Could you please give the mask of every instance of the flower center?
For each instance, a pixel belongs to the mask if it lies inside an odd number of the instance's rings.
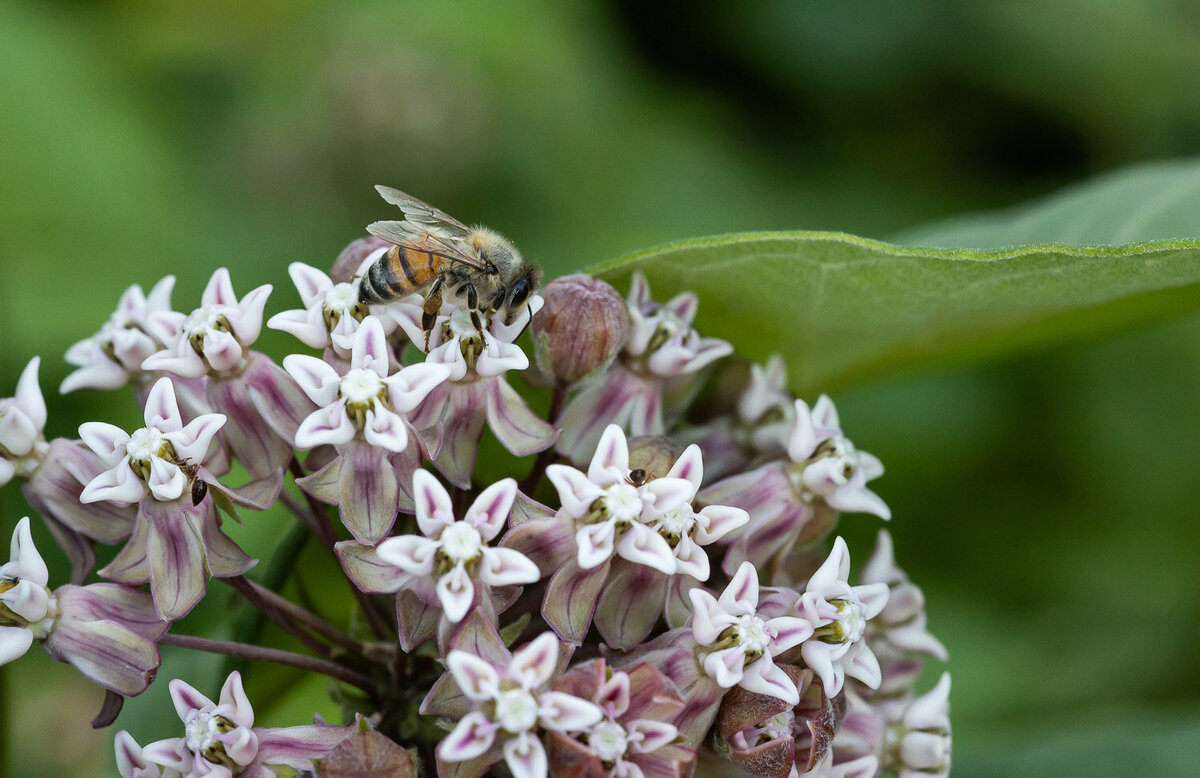
[[[739,618],[738,629],[740,644],[745,648],[749,662],[753,661],[762,656],[768,647],[772,636],[769,629],[761,618],[752,614],[747,614]]]
[[[685,505],[677,507],[659,517],[657,531],[674,548],[684,536],[694,534],[696,522],[694,513],[690,507]]]
[[[470,561],[480,554],[482,543],[482,536],[475,527],[464,521],[457,521],[446,527],[442,532],[439,538],[441,545],[440,550],[453,561]]]
[[[348,283],[339,283],[327,291],[323,304],[323,316],[327,329],[331,331],[336,327],[342,316],[349,315],[356,320],[361,322],[368,313],[367,307],[359,303],[357,298],[358,294],[356,287]]]
[[[375,399],[379,399],[385,387],[379,375],[372,370],[364,368],[357,368],[349,370],[340,382],[339,387],[340,395],[346,399],[348,404],[370,407]]]
[[[224,313],[208,308],[203,308],[192,313],[184,320],[183,331],[187,333],[188,340],[197,354],[203,356],[203,348],[206,333],[210,330],[231,333],[232,329]]]
[[[126,453],[131,467],[136,474],[145,481],[149,478],[151,460],[156,457],[172,461],[175,457],[174,447],[163,435],[160,431],[154,428],[142,428],[134,431],[126,445]]]
[[[814,637],[824,642],[832,644],[853,643],[862,639],[867,623],[859,604],[845,600],[831,600],[830,603],[836,607],[839,615],[835,621],[829,624],[819,627],[815,630]]]
[[[235,724],[223,716],[218,715],[214,716],[204,711],[195,711],[186,727],[186,744],[189,750],[213,764],[219,764],[234,770],[240,766],[227,754],[224,743],[217,737],[237,728]]]
[[[615,721],[607,720],[594,726],[587,736],[588,746],[602,762],[612,763],[625,754],[627,749],[627,735],[623,727]]]
[[[610,517],[620,523],[632,523],[640,516],[643,506],[643,502],[636,488],[626,483],[618,483],[609,487],[604,498],[604,507]]]
[[[538,704],[533,695],[522,689],[514,689],[499,693],[496,699],[495,721],[508,732],[516,734],[530,730],[536,723],[538,715]]]

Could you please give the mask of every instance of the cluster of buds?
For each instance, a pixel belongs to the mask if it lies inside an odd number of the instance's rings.
[[[14,529],[10,561],[0,568],[0,664],[16,660],[36,642],[106,690],[98,726],[114,722],[123,700],[153,683],[164,644],[276,664],[334,679],[347,722],[259,728],[239,673],[229,675],[215,702],[180,678],[168,683],[182,735],[141,746],[127,731],[116,734],[116,765],[124,778],[388,775],[649,777],[723,774],[723,765],[759,776],[947,775],[950,761],[949,675],[924,694],[917,687],[926,657],[945,661],[946,650],[926,629],[923,595],[898,566],[886,531],[853,582],[849,547],[834,531],[842,512],[890,518],[890,508],[866,484],[883,473],[881,462],[851,443],[828,396],[810,405],[790,394],[781,358],[745,369],[734,362],[730,343],[697,333],[698,297],[687,291],[655,303],[647,280],[635,271],[625,298],[606,282],[582,274],[553,281],[515,310],[477,311],[451,295],[433,315],[419,294],[380,303],[360,303],[359,280],[390,246],[371,237],[349,245],[328,273],[297,262],[289,270],[303,307],[274,314],[265,324],[296,337],[300,347],[279,361],[252,348],[263,327],[269,284],[238,298],[227,270],[217,270],[191,314],[171,310],[171,277],[146,294],[132,286],[97,334],[71,347],[63,392],[133,386],[145,425],[130,432],[97,419],[78,426],[78,439],[44,440],[47,412],[34,357],[0,407],[0,486],[15,480],[72,567],[71,582],[54,589],[27,518]],[[275,520],[244,515],[279,505],[345,580],[346,606],[316,612],[253,580],[233,522]],[[184,617],[213,590],[214,577],[298,643],[293,651],[189,635]],[[725,370],[750,377],[728,411],[703,419],[689,405],[703,383]],[[96,545],[118,547],[97,571]],[[302,590],[309,566],[291,568]]]

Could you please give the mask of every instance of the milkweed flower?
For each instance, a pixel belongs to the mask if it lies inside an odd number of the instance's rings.
[[[460,623],[471,609],[484,609],[493,622],[500,602],[491,595],[492,587],[508,587],[535,582],[542,576],[537,566],[517,550],[489,545],[504,529],[518,489],[514,479],[505,479],[484,489],[460,519],[455,519],[450,495],[430,472],[418,469],[413,476],[416,522],[422,534],[393,536],[382,541],[374,550],[349,540],[338,545],[338,554],[348,575],[365,591],[398,591],[403,587],[407,597],[397,599],[397,615],[405,645],[413,646],[431,637],[431,633],[411,631],[419,625],[433,626],[426,613],[440,611],[451,625]],[[388,565],[400,574],[376,569]]]
[[[867,701],[851,688],[847,694],[848,704],[844,722],[834,741],[834,748],[839,759],[867,758],[877,759],[883,770],[904,778],[945,777],[950,773],[952,737],[949,709],[950,673],[943,673],[933,688],[925,694]]]
[[[141,749],[140,760],[143,764],[160,766],[164,778],[174,772],[187,777],[228,778],[264,778],[278,774],[277,768],[290,768],[296,771],[313,769],[313,762],[326,754],[348,735],[352,728],[319,724],[281,728],[254,728],[254,710],[243,689],[240,672],[230,674],[222,687],[218,701],[214,702],[183,681],[173,679],[169,686],[176,711],[185,727],[186,735],[150,743]],[[118,734],[117,748],[119,754],[124,743]]]
[[[67,350],[65,360],[77,368],[65,378],[60,386],[60,392],[64,394],[83,388],[110,390],[124,386],[132,380],[141,381],[144,375],[143,362],[178,337],[185,315],[172,311],[170,299],[175,280],[175,276],[166,276],[155,284],[147,296],[137,283],[127,288],[120,298],[116,310],[94,335],[76,343]]]
[[[645,277],[639,272],[634,272],[626,304],[632,325],[623,349],[607,372],[586,384],[567,405],[559,422],[562,432],[556,444],[557,450],[571,462],[582,462],[595,447],[607,424],[616,424],[633,435],[659,435],[665,432],[664,393],[668,381],[694,376],[699,370],[733,351],[730,343],[714,338],[703,338],[691,327],[699,304],[697,296],[690,292],[681,293],[663,305],[653,301]]]
[[[883,466],[877,457],[856,448],[843,433],[833,401],[823,394],[811,409],[803,400],[795,401],[795,419],[788,438],[786,461],[771,462],[748,472],[728,477],[704,489],[699,500],[741,507],[750,513],[750,523],[726,537],[734,543],[723,563],[726,572],[731,572],[742,561],[747,560],[762,568],[782,559],[792,548],[823,536],[831,530],[840,511],[868,512],[888,520],[891,516],[890,509],[865,483],[883,474]]]
[[[471,709],[437,747],[437,757],[441,763],[474,762],[476,767],[485,767],[502,759],[515,778],[545,778],[549,773],[548,757],[537,731],[578,732],[599,723],[605,714],[597,704],[547,687],[559,665],[560,643],[553,633],[545,633],[511,655],[511,661],[498,663],[463,650],[451,650],[446,659],[448,670],[461,692],[471,702]]]
[[[205,384],[207,405],[234,421],[222,430],[221,439],[256,480],[277,477],[292,455],[292,436],[301,419],[313,410],[309,401],[278,365],[266,356],[249,348],[261,334],[265,304],[273,286],[263,284],[239,299],[234,291],[228,270],[220,267],[212,276],[203,293],[200,307],[184,318],[174,339],[142,363],[143,370],[164,372],[186,379],[208,378]],[[152,323],[166,319],[166,314],[151,314]]]
[[[36,639],[55,660],[71,664],[90,680],[125,697],[140,694],[153,678],[160,662],[156,642],[166,630],[167,624],[159,619],[149,597],[144,593],[113,584],[66,585],[52,591],[48,587],[48,570],[32,539],[27,516],[18,522],[12,537],[10,560],[0,568],[0,666],[23,655]]]
[[[40,463],[48,447],[44,439],[43,432],[47,419],[47,409],[38,382],[39,358],[34,356],[22,371],[13,397],[0,399],[0,486],[6,484],[15,476],[29,477]]]
[[[505,378],[508,371],[523,371],[529,367],[529,359],[515,341],[545,301],[534,294],[508,325],[500,315],[491,315],[482,332],[477,331],[467,311],[449,302],[445,303],[432,331],[425,363],[446,366],[450,377],[430,393],[429,398],[412,416],[413,425],[429,439],[440,441],[432,461],[454,486],[469,488],[480,438],[485,423],[505,448],[516,456],[525,456],[546,449],[558,434],[551,425],[536,415]],[[398,321],[416,347],[423,347],[426,338],[415,318]]]
[[[295,433],[297,448],[309,449],[326,444],[337,447],[338,456],[317,473],[300,480],[303,487],[320,500],[339,506],[342,521],[360,543],[376,544],[387,535],[400,508],[412,509],[408,486],[421,458],[420,446],[410,429],[409,416],[451,372],[444,366],[426,363],[411,365],[392,373],[390,351],[380,319],[369,315],[356,330],[349,369],[343,376],[324,360],[305,355],[291,355],[284,358],[284,367],[318,408],[301,422]]]
[[[133,531],[123,550],[100,573],[109,579],[132,586],[149,581],[156,606],[163,619],[175,620],[189,612],[205,593],[205,569],[220,578],[242,574],[256,563],[223,533],[212,500],[195,501],[189,484],[195,476],[219,488],[202,467],[215,435],[227,420],[223,414],[205,414],[184,425],[170,378],[163,377],[154,385],[147,398],[144,414],[146,426],[129,434],[111,424],[90,421],[80,426],[81,439],[110,467],[85,485],[79,497],[84,504],[103,501],[139,505]],[[195,468],[192,477],[184,472],[184,467]],[[226,491],[227,497],[236,498],[236,494]]]

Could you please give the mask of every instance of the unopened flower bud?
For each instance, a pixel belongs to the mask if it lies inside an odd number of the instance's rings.
[[[632,477],[635,481],[639,480],[643,482],[650,479],[666,476],[682,452],[682,447],[675,445],[666,436],[644,435],[628,438],[629,466],[635,475],[639,470],[643,475],[640,479]]]
[[[381,248],[389,247],[393,244],[374,236],[368,236],[352,241],[339,255],[332,266],[330,277],[334,284],[352,282],[355,274],[366,257],[371,253]]]
[[[612,286],[601,280],[582,274],[576,274],[553,281],[541,292],[546,304],[533,319],[532,325],[537,361],[540,367],[562,381],[574,383],[607,367],[625,343],[631,326],[626,303]]]

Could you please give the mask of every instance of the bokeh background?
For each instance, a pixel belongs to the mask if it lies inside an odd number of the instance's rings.
[[[510,3],[301,0],[178,2],[0,0],[0,395],[10,395],[21,367],[38,353],[51,410],[48,436],[71,434],[84,419],[138,426],[131,393],[55,395],[67,346],[97,329],[127,285],[176,274],[175,308],[193,308],[212,269],[228,265],[238,291],[274,282],[269,313],[297,306],[285,267],[296,260],[323,267],[372,220],[392,217],[370,185],[397,185],[459,216],[501,229],[554,276],[667,240],[740,230],[823,229],[885,239],[930,218],[1009,205],[1133,162],[1200,154],[1200,8],[1186,0],[939,0],[742,3],[524,0]],[[848,434],[888,465],[877,490],[891,503],[898,558],[927,593],[930,626],[951,649],[956,776],[1185,776],[1200,771],[1200,484],[1200,318],[1194,315],[1112,337],[988,363],[910,373],[838,389],[836,397]],[[86,729],[101,699],[96,689],[37,650],[1,670],[0,770],[11,776],[114,775],[111,733]],[[336,716],[317,687],[251,681],[251,696],[267,725],[298,724],[315,709]],[[144,743],[178,730],[163,683],[129,704],[120,721]],[[221,663],[167,651],[164,678],[180,675],[215,696]],[[217,584],[188,625],[200,630],[236,618]],[[852,515],[841,523],[857,560],[867,554],[879,522]],[[264,557],[281,529],[267,517],[233,534]],[[0,492],[0,537],[27,511],[14,484]],[[282,357],[291,339],[268,334],[262,348]]]

